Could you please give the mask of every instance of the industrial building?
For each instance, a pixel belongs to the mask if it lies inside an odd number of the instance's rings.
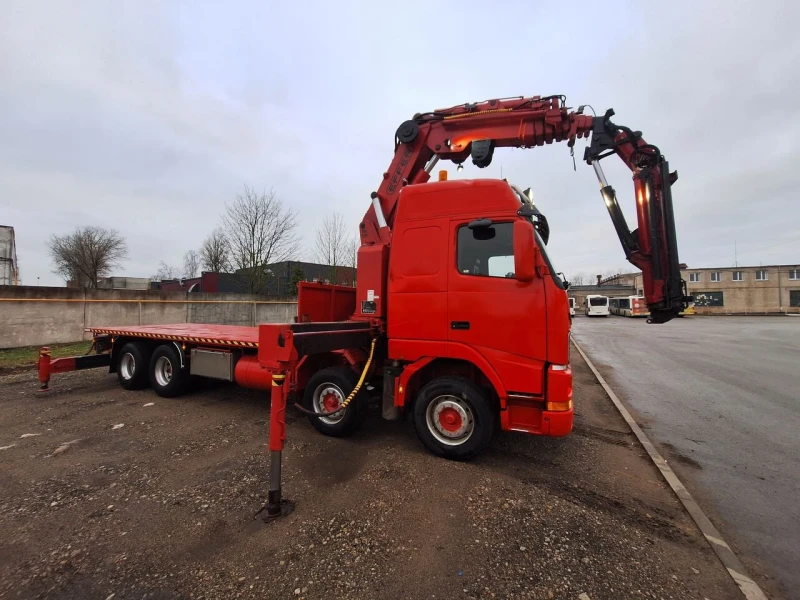
[[[693,296],[696,314],[735,314],[740,315],[755,314],[800,314],[800,265],[796,264],[744,266],[682,269],[682,277],[686,281],[688,293]],[[616,275],[602,280],[599,286],[626,286],[638,295],[642,295],[642,277],[640,272]]]
[[[16,249],[14,228],[10,226],[0,226],[0,285],[19,285],[20,281]]]
[[[293,281],[316,281],[354,286],[356,279],[356,269],[351,267],[328,265],[295,261],[283,261],[283,262],[264,265],[266,275],[263,288],[260,293],[277,296],[290,296],[296,293],[293,287]],[[150,283],[152,288],[168,291],[215,293],[219,292],[240,293],[248,292],[246,276],[241,271],[234,273],[223,273],[203,272],[200,277],[171,280]]]

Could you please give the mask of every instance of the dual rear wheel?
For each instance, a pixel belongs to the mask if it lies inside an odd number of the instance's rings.
[[[174,344],[164,344],[157,347],[151,352],[149,347],[143,342],[128,342],[120,350],[117,362],[117,374],[120,384],[124,389],[131,390],[142,389],[150,386],[160,397],[175,397],[184,391],[189,379],[188,366],[184,365],[180,353]]]

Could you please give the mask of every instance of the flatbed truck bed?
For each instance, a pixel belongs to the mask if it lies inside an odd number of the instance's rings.
[[[92,333],[94,337],[105,335],[114,336],[122,336],[134,338],[155,339],[206,345],[211,346],[239,348],[243,347],[258,348],[258,327],[209,324],[167,324],[165,325],[129,326],[102,328],[87,328],[87,331]]]

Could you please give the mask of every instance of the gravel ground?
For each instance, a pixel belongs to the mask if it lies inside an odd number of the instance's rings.
[[[321,437],[302,416],[290,413],[283,493],[298,502],[294,514],[266,525],[253,516],[266,500],[268,403],[266,395],[219,383],[171,401],[150,393],[119,390],[115,377],[97,370],[56,376],[50,393],[39,395],[33,371],[0,377],[0,598],[326,598],[591,598],[727,599],[740,597],[737,589],[614,410],[578,354],[574,353],[577,417],[574,435],[559,440],[500,433],[489,451],[471,463],[452,463],[426,453],[408,423],[385,423],[374,413],[355,437],[343,440]]]

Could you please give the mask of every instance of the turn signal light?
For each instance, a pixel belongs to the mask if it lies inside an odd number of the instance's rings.
[[[445,170],[440,170],[439,173],[439,181],[447,181],[448,177],[448,172]]]
[[[572,409],[574,401],[570,400],[565,402],[546,402],[546,411],[567,411]]]

